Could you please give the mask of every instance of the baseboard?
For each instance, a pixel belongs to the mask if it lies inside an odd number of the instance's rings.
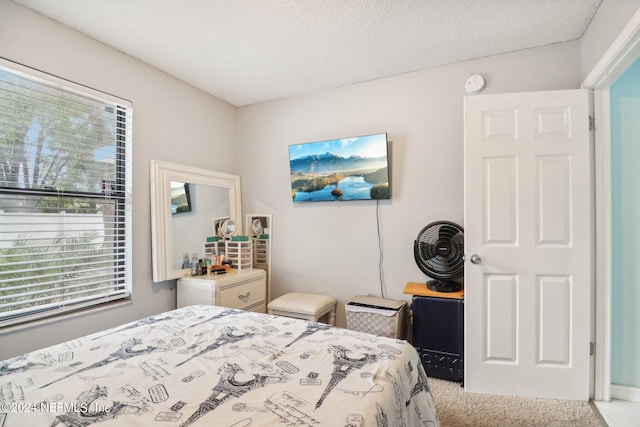
[[[613,384],[611,386],[611,398],[613,399],[629,401],[634,402],[640,402],[640,388]]]

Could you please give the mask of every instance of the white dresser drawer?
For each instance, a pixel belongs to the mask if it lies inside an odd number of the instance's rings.
[[[266,272],[261,269],[249,269],[222,275],[214,275],[198,276],[179,279],[177,286],[177,307],[180,308],[188,305],[207,304],[247,310],[266,313]]]
[[[247,312],[248,311],[259,313],[267,313],[267,306],[265,301],[262,302],[252,307],[246,308]]]
[[[232,285],[219,289],[218,298],[218,305],[231,308],[244,309],[266,300],[266,289],[264,280],[261,279]]]

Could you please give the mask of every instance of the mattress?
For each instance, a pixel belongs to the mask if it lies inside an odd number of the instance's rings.
[[[53,425],[80,426],[147,426],[157,423],[168,426],[425,426],[438,427],[439,423],[427,377],[415,349],[405,341],[337,328],[325,324],[213,306],[198,305],[167,312],[0,362],[0,426]]]

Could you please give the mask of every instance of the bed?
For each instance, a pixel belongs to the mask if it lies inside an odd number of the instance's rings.
[[[148,426],[154,424],[169,426],[389,426],[440,426],[427,377],[414,348],[405,341],[375,336],[312,322],[213,306],[198,305],[177,309],[0,362],[0,426],[86,426],[95,425]]]

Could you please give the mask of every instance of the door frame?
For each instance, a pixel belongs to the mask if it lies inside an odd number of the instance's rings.
[[[638,9],[631,19],[582,83],[580,87],[593,90],[595,129],[594,162],[595,220],[595,281],[595,331],[594,400],[609,401],[611,397],[611,296],[612,289],[611,274],[611,171],[610,163],[611,157],[610,87],[640,55],[640,9]]]

